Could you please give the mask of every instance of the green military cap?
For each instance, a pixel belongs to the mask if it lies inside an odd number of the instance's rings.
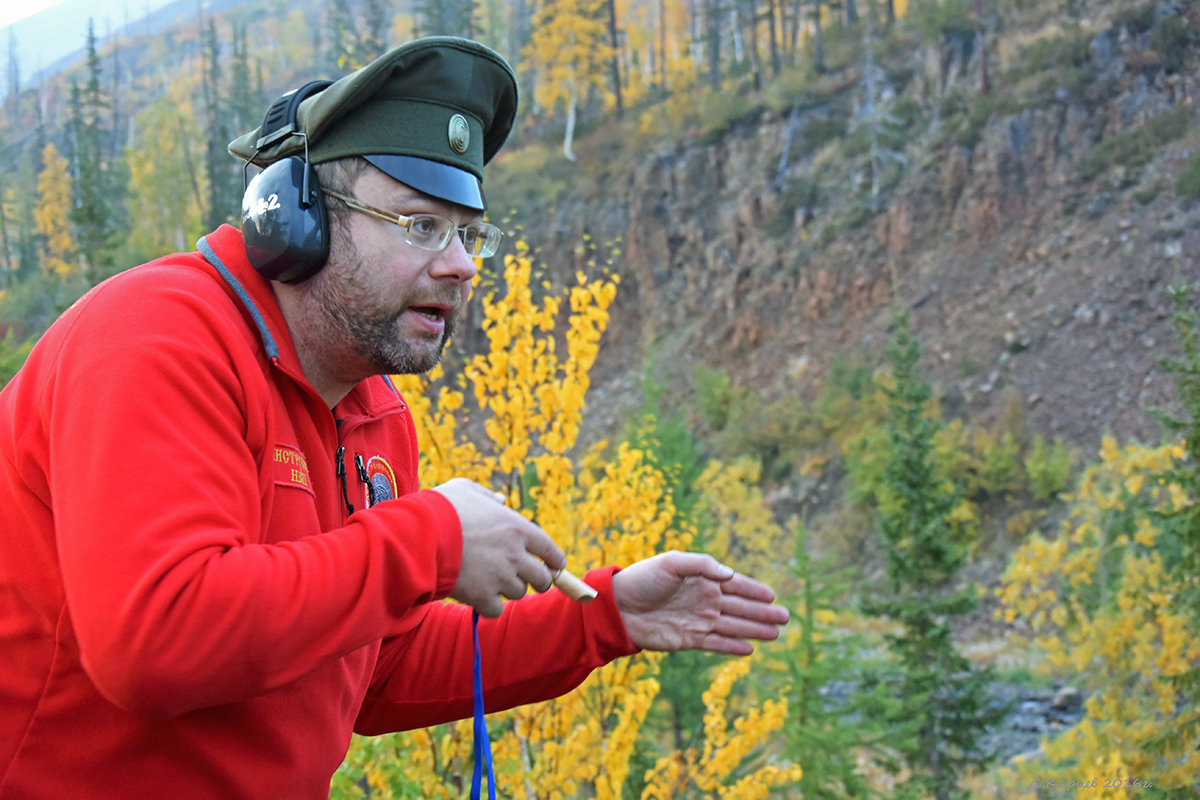
[[[234,155],[262,167],[288,156],[306,156],[311,164],[349,156],[361,156],[390,176],[422,192],[476,210],[485,210],[482,191],[483,169],[506,140],[514,122],[518,103],[516,77],[507,62],[491,49],[468,39],[439,36],[418,39],[393,49],[376,60],[330,84],[306,85],[293,96],[302,98],[295,112],[295,130],[288,119],[272,121],[271,111],[260,127],[232,141],[227,148]]]

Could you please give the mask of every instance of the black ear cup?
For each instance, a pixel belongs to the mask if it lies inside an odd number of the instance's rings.
[[[324,200],[315,171],[305,158],[290,156],[271,163],[249,183],[244,194],[242,209],[242,227],[247,255],[254,268],[269,279],[289,283],[306,279],[320,270],[328,256],[329,246],[328,223]],[[301,101],[329,86],[330,81],[311,82],[280,97],[269,108],[259,129],[256,152],[290,136],[303,136],[297,117]]]
[[[313,168],[300,157],[293,156],[274,162],[252,179],[243,197],[242,214],[242,229],[248,258],[257,271],[269,279],[289,283],[303,280],[315,274],[325,263],[329,250],[328,219],[323,195]]]

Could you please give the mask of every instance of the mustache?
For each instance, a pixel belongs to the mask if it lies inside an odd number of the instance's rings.
[[[413,308],[418,307],[448,307],[458,309],[464,302],[464,294],[459,287],[447,287],[428,291],[423,291],[406,299],[405,303],[407,307]]]

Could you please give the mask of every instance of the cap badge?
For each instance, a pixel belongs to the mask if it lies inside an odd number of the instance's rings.
[[[470,132],[467,121],[463,115],[459,114],[454,114],[450,119],[448,129],[448,141],[451,148],[454,152],[460,155],[466,153],[469,147],[470,137]]]

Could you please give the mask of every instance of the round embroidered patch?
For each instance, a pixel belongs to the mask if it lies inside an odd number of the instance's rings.
[[[386,460],[379,456],[372,456],[367,463],[367,473],[373,492],[374,502],[377,503],[397,497],[397,486],[394,472]]]

